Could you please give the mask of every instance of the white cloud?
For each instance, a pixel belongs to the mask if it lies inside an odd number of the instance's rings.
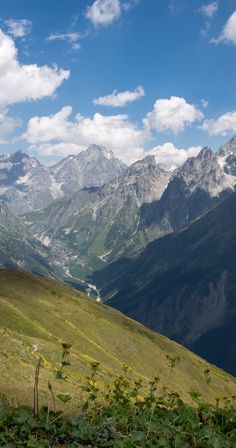
[[[225,135],[236,132],[236,112],[229,112],[224,114],[217,119],[210,119],[204,120],[204,121],[200,128],[205,131],[206,131],[211,135]]]
[[[50,116],[39,117],[35,116],[29,120],[28,127],[26,133],[22,136],[31,146],[31,150],[42,155],[67,155],[73,152],[79,152],[94,143],[111,148],[116,156],[117,156],[129,164],[142,157],[143,157],[144,151],[142,146],[149,137],[148,131],[144,130],[140,130],[137,126],[130,122],[127,115],[122,114],[118,115],[105,116],[97,113],[91,118],[84,117],[78,113],[74,120],[70,119],[72,112],[72,108],[68,106],[63,108],[57,113]]]
[[[205,16],[206,17],[210,19],[214,16],[218,9],[219,5],[219,1],[218,0],[207,4],[202,5],[199,9],[199,12]]]
[[[127,12],[131,9],[137,6],[140,0],[128,0],[122,3],[122,8]]]
[[[134,91],[130,91],[118,92],[115,89],[112,94],[97,98],[97,99],[92,100],[95,105],[105,106],[118,107],[123,107],[127,105],[129,103],[141,98],[145,95],[144,89],[142,86],[138,86]]]
[[[6,139],[12,134],[16,127],[20,124],[18,120],[8,115],[8,111],[7,110],[3,110],[1,111],[0,112],[0,144],[4,144],[6,143]]]
[[[230,16],[223,29],[220,35],[217,39],[211,39],[211,42],[217,44],[223,42],[227,43],[231,43],[236,44],[236,12],[235,10],[231,16]]]
[[[149,129],[153,129],[159,132],[163,132],[170,131],[177,135],[180,132],[184,131],[186,126],[191,124],[195,121],[203,118],[203,114],[192,104],[187,103],[185,99],[179,97],[171,96],[170,99],[160,99],[155,102],[153,111],[149,112],[144,120],[144,125]]]
[[[95,0],[93,4],[89,7],[88,7],[86,12],[86,16],[95,26],[99,25],[106,26],[110,24],[114,21],[120,18],[122,8],[121,7],[120,0]]]
[[[45,143],[41,142],[43,143],[31,144],[28,148],[29,152],[33,154],[37,153],[38,155],[46,157],[59,156],[63,157],[66,156],[73,154],[77,154],[85,149],[85,146],[74,143],[67,142],[53,143]]]
[[[41,156],[60,156],[64,157],[70,154],[76,154],[87,148],[89,145],[94,143],[111,149],[116,156],[128,164],[130,164],[148,155],[155,155],[156,161],[167,170],[173,170],[186,161],[188,157],[196,156],[201,148],[200,146],[183,149],[176,148],[173,143],[168,142],[157,146],[145,152],[144,145],[151,137],[147,129],[140,129],[129,120],[127,115],[121,114],[105,116],[97,113],[90,118],[78,114],[72,120],[72,106],[67,106],[62,108],[59,112],[49,116],[33,117],[29,120],[27,129],[22,138],[28,142],[30,152]]]
[[[197,10],[204,16],[205,20],[205,26],[200,32],[201,37],[205,38],[208,34],[209,31],[211,27],[211,23],[214,16],[218,10],[219,6],[219,1],[217,0],[216,1],[212,1],[211,3],[204,4]]]
[[[162,166],[166,170],[172,171],[182,164],[190,157],[194,157],[201,151],[201,146],[191,147],[184,149],[179,149],[175,147],[173,143],[168,142],[161,145],[158,145],[147,152],[149,154],[155,155],[156,162]]]
[[[25,65],[20,63],[17,58],[17,51],[13,39],[5,34],[0,29],[0,105],[6,106],[7,105],[24,101],[35,100],[40,99],[44,97],[53,95],[55,91],[62,83],[66,79],[68,79],[70,72],[65,70],[59,69],[56,66],[52,68],[47,66],[39,66],[35,64]]]
[[[10,34],[15,37],[23,37],[31,32],[32,24],[33,23],[29,20],[25,19],[18,19],[20,20],[14,19],[9,19],[5,21],[5,22],[7,26],[9,34]]]
[[[203,99],[201,99],[200,104],[201,102],[201,106],[204,108],[207,108],[209,104],[209,102],[207,100]]]
[[[74,50],[79,50],[80,48],[79,40],[81,36],[80,35],[78,32],[72,32],[68,33],[53,33],[49,35],[48,40],[51,41],[59,40],[60,41],[67,41],[71,46]]]

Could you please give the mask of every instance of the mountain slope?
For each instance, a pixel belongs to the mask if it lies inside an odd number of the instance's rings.
[[[133,378],[141,377],[147,380],[160,375],[161,382],[182,395],[185,400],[189,398],[188,391],[194,387],[210,400],[234,392],[236,387],[236,380],[202,360],[192,353],[164,337],[154,333],[110,308],[98,303],[82,294],[65,286],[28,273],[0,270],[0,342],[1,346],[0,357],[0,391],[11,393],[20,400],[31,400],[34,369],[38,356],[42,357],[42,368],[40,374],[40,390],[45,398],[48,378],[53,382],[54,390],[72,391],[80,396],[83,382],[92,361],[99,361],[101,372],[99,382],[113,378],[122,372],[124,363],[133,368]],[[68,380],[61,382],[55,380],[55,371],[60,367],[61,351],[61,341],[72,344],[70,359],[72,365],[66,369]],[[167,353],[171,358],[179,355],[180,359],[171,375]],[[209,388],[204,381],[204,371],[206,367],[210,369],[211,382]]]
[[[131,317],[195,350],[210,361],[236,375],[236,346],[234,334],[236,319],[236,242],[235,234],[236,222],[236,193],[233,193],[223,202],[183,231],[175,233],[150,243],[137,260],[121,260],[109,266],[103,271],[96,273],[93,278],[103,297],[107,298],[112,297],[109,303]]]
[[[84,269],[88,274],[92,268],[104,265],[108,261],[118,258],[135,241],[136,250],[139,244],[142,248],[144,243],[140,240],[136,241],[135,237],[138,230],[140,218],[140,207],[145,202],[149,202],[161,196],[169,180],[169,174],[158,167],[153,156],[148,156],[142,160],[135,163],[127,169],[125,173],[100,188],[87,188],[79,191],[69,199],[56,200],[43,210],[25,216],[25,222],[32,234],[42,241],[47,241],[49,246],[53,248],[55,259],[63,259],[64,269],[68,269],[72,276],[81,276]]]
[[[47,261],[50,258],[45,247],[41,245],[39,241],[32,239],[21,221],[10,212],[6,204],[0,202],[0,267],[20,268],[43,275],[51,277],[55,277],[56,275],[55,270],[51,267]]]

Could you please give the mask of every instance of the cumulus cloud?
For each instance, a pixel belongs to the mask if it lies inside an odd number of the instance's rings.
[[[204,121],[200,128],[205,131],[206,131],[211,135],[225,135],[236,132],[236,112],[229,112],[222,115],[217,119],[208,119],[204,120]]]
[[[148,155],[155,155],[156,160],[165,170],[173,170],[186,161],[188,157],[196,156],[201,148],[200,146],[185,148],[177,148],[173,143],[169,142],[156,146],[148,151],[144,149],[145,144],[150,138],[150,132],[145,128],[141,129],[131,122],[126,114],[109,115],[107,116],[97,113],[90,117],[85,117],[79,114],[72,118],[72,106],[66,106],[56,113],[48,116],[37,116],[33,117],[29,120],[26,132],[22,135],[22,139],[27,141],[31,152],[38,155],[51,157],[66,156],[70,154],[76,154],[86,149],[89,145],[94,143],[111,149],[115,155],[126,163],[130,164]]]
[[[61,85],[64,80],[68,79],[70,72],[65,70],[59,69],[57,67],[39,66],[35,64],[26,65],[19,63],[17,56],[17,51],[13,39],[5,34],[0,29],[0,105],[4,106],[19,102],[40,99],[44,97],[53,95],[56,89]]]
[[[9,18],[11,19],[6,20],[5,22],[7,26],[9,34],[16,38],[19,37],[23,37],[31,32],[32,24],[33,23],[29,20],[25,19],[18,19],[20,20]]]
[[[51,41],[55,41],[57,40],[61,41],[65,41],[69,43],[71,47],[75,50],[79,50],[80,49],[80,45],[79,40],[81,36],[80,35],[78,32],[71,32],[69,33],[54,33],[50,34],[47,40]]]
[[[214,16],[218,9],[219,5],[219,1],[218,0],[207,4],[204,4],[199,8],[199,12],[209,19],[210,19]]]
[[[65,156],[78,153],[85,149],[91,144],[95,143],[109,148],[113,151],[115,155],[126,163],[130,164],[148,155],[155,155],[156,161],[167,170],[173,170],[186,161],[188,157],[197,155],[201,148],[200,146],[187,148],[177,148],[170,142],[155,146],[155,147],[145,152],[144,145],[150,138],[149,132],[146,128],[142,129],[139,128],[129,120],[127,115],[123,114],[111,115],[107,116],[97,113],[90,117],[85,117],[79,114],[72,118],[72,106],[66,106],[56,113],[49,116],[37,116],[33,117],[29,120],[27,129],[22,138],[26,140],[29,144],[29,149],[32,153],[44,156]]]
[[[142,146],[149,136],[148,131],[140,129],[134,124],[129,121],[128,116],[124,114],[105,116],[97,113],[90,118],[77,114],[74,120],[71,119],[72,109],[70,106],[66,106],[54,115],[41,117],[35,116],[29,120],[26,132],[23,137],[31,146],[31,150],[42,155],[67,155],[73,152],[79,152],[94,143],[111,148],[116,156],[129,163],[143,157],[144,151]]]
[[[217,44],[222,42],[225,43],[231,43],[235,45],[236,43],[236,12],[235,10],[231,16],[230,16],[223,29],[220,35],[217,39],[211,39],[211,42]]]
[[[120,17],[122,8],[120,2],[120,0],[95,0],[93,4],[87,8],[86,14],[85,14],[88,19],[96,26],[98,25],[107,26]]]
[[[140,0],[127,0],[123,1],[119,0],[95,0],[91,6],[87,7],[85,14],[86,17],[92,22],[94,26],[107,26],[120,18],[122,11],[128,12],[128,11],[137,6]]]
[[[163,132],[170,131],[175,134],[184,131],[185,127],[191,124],[195,121],[203,118],[203,114],[192,104],[187,103],[185,99],[171,95],[170,99],[160,99],[155,102],[153,111],[149,112],[144,120],[144,125],[149,129],[153,129],[159,132]]]
[[[174,144],[170,142],[168,142],[161,145],[158,145],[147,152],[150,154],[155,155],[156,162],[160,165],[166,170],[171,171],[175,170],[178,166],[182,165],[189,157],[194,157],[201,151],[201,146],[191,147],[184,149],[176,148]]]
[[[97,99],[92,100],[95,105],[105,106],[116,107],[123,107],[127,105],[129,103],[137,100],[143,97],[145,94],[144,88],[142,86],[138,86],[134,91],[130,91],[118,92],[115,89],[112,94],[97,98]]]

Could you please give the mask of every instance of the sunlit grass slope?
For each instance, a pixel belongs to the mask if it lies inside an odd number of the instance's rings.
[[[0,270],[0,391],[20,401],[29,402],[32,398],[34,369],[38,356],[42,356],[42,367],[40,375],[40,394],[46,398],[48,380],[53,381],[55,391],[68,391],[79,397],[84,379],[90,370],[91,361],[99,361],[101,372],[99,378],[101,386],[105,380],[113,379],[122,372],[124,363],[133,369],[133,378],[140,377],[149,380],[156,376],[160,377],[160,383],[181,394],[184,399],[189,399],[188,391],[196,387],[207,399],[212,401],[217,397],[221,397],[236,392],[236,382],[234,378],[206,362],[177,344],[131,320],[115,310],[96,302],[85,295],[56,282],[27,273],[5,270]],[[70,359],[72,365],[66,368],[67,379],[62,381],[55,379],[55,372],[60,366],[62,341],[72,344]],[[167,354],[172,358],[180,357],[175,368],[171,371]],[[211,383],[208,387],[204,379],[204,370],[210,368]]]

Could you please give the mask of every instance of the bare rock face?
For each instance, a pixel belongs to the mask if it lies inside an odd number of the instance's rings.
[[[55,195],[53,193],[53,179],[51,179],[47,168],[43,167],[35,158],[29,156],[21,151],[17,151],[16,153],[0,157],[0,200],[4,201],[8,204],[10,209],[16,214],[20,214],[30,210],[39,208],[43,206],[54,199]]]
[[[82,152],[77,155],[73,155],[69,156],[50,168],[50,173],[60,187],[63,195],[68,196],[74,194],[78,189],[93,187],[99,187],[108,182],[112,179],[121,175],[125,170],[127,168],[125,164],[115,157],[111,150],[95,145],[91,145],[87,150]]]
[[[45,167],[39,163],[37,159],[19,151],[11,155],[0,156],[0,199],[8,203],[10,209],[16,214],[21,214],[31,210],[36,210],[44,207],[54,200],[63,197],[72,195],[78,190],[85,187],[100,186],[121,174],[126,169],[126,165],[114,157],[113,153],[105,148],[93,145],[78,155],[73,155],[66,158],[57,164],[51,167]]]
[[[220,166],[221,166],[225,173],[232,176],[236,176],[236,136],[234,136],[229,142],[222,146],[219,150],[219,158],[218,158]]]
[[[196,157],[191,157],[179,168],[174,173],[167,187],[159,201],[155,201],[150,204],[146,204],[142,207],[141,214],[140,229],[147,239],[154,239],[153,236],[160,237],[164,235],[178,230],[184,227],[200,216],[210,210],[224,199],[228,195],[234,191],[236,183],[236,176],[227,173],[222,165],[222,157],[219,153],[215,153],[209,148],[205,146]]]
[[[205,191],[213,197],[217,196],[223,191],[228,188],[233,188],[236,183],[236,177],[233,179],[223,170],[220,164],[218,154],[213,152],[210,148],[206,147],[205,146],[195,158],[190,158],[176,171],[176,176],[184,181],[189,189],[190,193],[192,193],[198,189]]]

